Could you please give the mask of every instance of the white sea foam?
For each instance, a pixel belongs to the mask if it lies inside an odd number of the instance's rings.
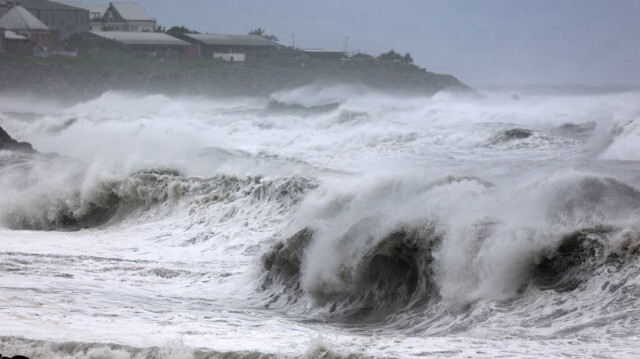
[[[47,102],[33,109],[17,97],[0,96],[0,125],[18,140],[31,142],[40,152],[56,152],[62,156],[39,157],[0,151],[1,321],[0,352],[46,357],[142,357],[159,345],[159,357],[193,357],[200,349],[214,353],[256,351],[286,355],[334,355],[478,357],[512,356],[537,357],[588,349],[592,355],[624,356],[633,352],[637,329],[633,299],[640,295],[634,249],[639,243],[640,174],[638,154],[639,93],[586,96],[558,96],[494,94],[478,97],[438,94],[432,98],[392,96],[352,87],[315,85],[262,98],[187,98],[112,92],[74,106]],[[304,227],[314,229],[313,239],[301,255],[296,287],[272,286],[264,280],[263,255]],[[554,258],[569,236],[584,230],[585,260],[577,265],[579,288],[565,292],[535,284],[543,263]],[[399,267],[418,261],[421,280],[391,278],[412,298],[379,298],[385,312],[368,317],[358,292],[375,293],[366,283],[381,283],[364,271],[389,258]],[[57,344],[68,341],[85,343],[62,350]],[[360,323],[354,313],[373,320]],[[392,238],[406,240],[384,246]],[[167,344],[181,337],[180,345]]]

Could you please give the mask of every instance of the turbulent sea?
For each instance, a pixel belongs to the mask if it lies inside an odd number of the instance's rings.
[[[638,357],[640,345],[640,92],[557,94],[490,92],[479,94],[439,93],[431,97],[384,94],[349,86],[311,86],[258,98],[172,97],[111,91],[91,100],[69,105],[31,96],[0,95],[0,124],[14,139],[30,142],[40,153],[0,152],[0,354],[40,358],[259,358],[267,357],[350,358]]]

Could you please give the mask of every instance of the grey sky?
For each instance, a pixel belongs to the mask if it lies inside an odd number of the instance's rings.
[[[470,85],[506,84],[511,85],[540,84],[640,84],[640,0],[353,0],[302,1],[298,0],[187,0],[138,0],[161,26],[185,25],[201,32],[243,34],[256,27],[261,27],[279,37],[281,44],[290,45],[294,33],[296,46],[306,48],[342,49],[347,35],[349,50],[366,52],[374,55],[393,49],[402,53],[410,52],[418,65],[435,72],[452,74]],[[109,1],[87,0],[87,2],[105,2]]]

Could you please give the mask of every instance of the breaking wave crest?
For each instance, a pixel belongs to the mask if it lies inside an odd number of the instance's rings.
[[[178,340],[170,341],[161,346],[139,347],[125,345],[105,343],[64,342],[56,343],[40,340],[30,340],[13,337],[0,337],[0,348],[5,354],[14,353],[21,353],[29,358],[56,359],[99,358],[128,359],[159,359],[182,358],[213,359],[249,359],[290,358],[313,359],[317,358],[336,359],[347,359],[367,358],[367,356],[356,354],[343,355],[335,352],[320,343],[312,343],[303,355],[277,355],[273,353],[254,351],[217,351],[191,347]]]
[[[0,180],[22,184],[11,191],[0,195],[5,205],[0,212],[0,222],[5,226],[12,229],[51,230],[74,230],[94,227],[124,219],[137,211],[143,211],[162,203],[166,205],[183,201],[204,206],[223,201],[232,201],[236,198],[250,196],[253,200],[276,201],[291,204],[300,200],[305,191],[314,187],[314,181],[296,176],[272,180],[259,177],[240,178],[235,176],[219,175],[210,178],[188,177],[175,170],[167,169],[142,170],[126,176],[93,174],[80,163],[59,157],[53,160],[38,158],[32,161],[13,161],[11,168],[5,168]],[[26,181],[18,182],[14,180],[18,177],[26,177]]]
[[[632,339],[637,338],[640,294],[640,171],[638,167],[638,94],[550,97],[526,93],[516,99],[502,93],[470,98],[443,92],[429,98],[382,94],[351,87],[320,85],[280,92],[268,98],[183,98],[113,92],[83,103],[21,114],[39,101],[9,99],[15,110],[0,113],[3,128],[20,141],[31,142],[38,153],[0,151],[0,234],[2,238],[3,316],[10,324],[0,342],[1,354],[39,357],[204,358],[298,356],[317,333],[328,333],[341,351],[313,345],[305,357],[370,356],[374,357],[479,356],[542,356],[573,351],[584,343],[603,357],[635,353]],[[201,349],[161,344],[176,336]]]
[[[321,219],[274,245],[263,255],[260,288],[269,307],[313,313],[327,320],[349,323],[364,321],[381,323],[389,322],[406,329],[416,323],[420,326],[431,323],[430,330],[448,332],[471,327],[483,318],[474,312],[478,302],[497,299],[509,303],[517,299],[524,308],[535,301],[536,292],[562,293],[569,292],[587,293],[611,271],[634,271],[640,246],[640,232],[636,220],[626,221],[624,213],[636,213],[640,208],[640,193],[632,187],[612,178],[571,174],[535,185],[540,200],[550,200],[541,206],[542,224],[534,218],[528,223],[509,224],[500,212],[467,214],[461,207],[451,217],[443,216],[442,208],[432,214],[426,204],[409,213],[386,201],[407,190],[395,188],[392,195],[384,192],[343,194],[330,201],[333,214],[326,216],[327,208],[316,209],[316,216]],[[500,189],[479,179],[449,177],[418,188],[422,191],[413,195],[427,201],[439,192],[473,190],[481,201],[495,201]],[[388,212],[371,215],[372,202],[387,204]],[[423,319],[398,322],[399,313]],[[475,215],[471,220],[460,220],[468,215]],[[397,215],[414,213],[414,218]],[[533,191],[530,186],[521,191]],[[360,205],[363,196],[369,198]]]
[[[535,267],[531,274],[533,285],[545,290],[554,290],[559,292],[576,290],[606,266],[612,266],[618,269],[624,265],[626,260],[637,257],[640,241],[640,232],[633,230],[626,230],[605,226],[599,226],[590,228],[584,228],[561,236],[559,241],[539,260],[535,263]]]
[[[432,247],[436,244],[438,239],[433,232],[433,228],[401,229],[386,236],[352,263],[343,263],[338,274],[341,283],[332,282],[306,289],[301,285],[304,253],[313,238],[313,229],[305,228],[282,243],[278,243],[263,257],[262,262],[266,272],[262,279],[262,290],[278,284],[285,294],[287,303],[294,303],[305,293],[309,294],[316,305],[327,307],[331,316],[344,320],[363,319],[371,320],[405,307],[421,305],[438,295],[433,282],[432,263]],[[344,245],[358,235],[359,227],[367,225],[366,221],[355,225],[353,229],[340,239]],[[281,300],[280,294],[273,294],[270,299],[270,305]]]

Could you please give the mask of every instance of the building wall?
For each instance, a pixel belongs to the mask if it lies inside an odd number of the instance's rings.
[[[10,40],[4,39],[6,40],[5,45],[5,49],[7,53],[12,53],[25,55],[29,55],[33,54],[33,44],[28,40]]]
[[[184,53],[184,60],[187,60],[200,56],[200,46],[197,44],[192,44],[185,46]]]
[[[89,14],[88,10],[80,9],[71,10],[67,9],[42,9],[26,8],[41,21],[50,28],[59,30],[60,38],[62,41],[75,33],[81,33],[89,30]]]
[[[153,21],[127,21],[128,30],[126,31],[137,32],[143,32],[147,31],[151,32],[155,31],[155,22]]]
[[[148,59],[177,60],[182,60],[187,59],[187,50],[188,46],[180,45],[144,45],[124,45],[128,53],[139,58]]]
[[[6,52],[6,47],[5,34],[5,30],[0,28],[0,53],[2,53]]]
[[[0,53],[14,53],[18,54],[29,55],[33,53],[33,49],[34,45],[31,43],[29,39],[20,40],[10,39],[6,39],[6,33],[5,29],[0,29]]]
[[[156,28],[156,20],[129,20],[124,18],[119,15],[113,5],[110,5],[102,19],[102,30],[107,31],[143,32],[153,32]],[[97,31],[101,29],[93,29]],[[98,21],[96,18],[94,21]],[[97,23],[95,27],[98,27]]]
[[[155,21],[135,21],[113,20],[102,23],[102,29],[91,29],[97,31],[101,30],[108,31],[114,31],[137,32],[143,32],[147,31],[152,32],[155,30]],[[95,26],[98,27],[98,24]]]
[[[58,40],[56,34],[51,31],[53,30],[34,30],[27,33],[19,32],[20,34],[29,38],[31,42],[41,47],[49,49]]]
[[[109,20],[111,21],[107,21],[103,22],[102,29],[105,31],[127,31],[127,26],[125,22],[123,21]]]
[[[207,58],[212,58],[215,53],[240,53],[245,54],[245,57],[250,57],[263,52],[273,51],[276,47],[252,46],[247,46],[225,45],[217,45],[213,46],[200,43],[201,52],[201,56]]]
[[[95,21],[97,20],[91,20],[89,24],[90,28],[90,31],[103,31],[104,29],[104,24],[101,20]]]
[[[243,53],[222,53],[214,52],[213,55],[213,59],[217,58],[222,59],[228,62],[244,62],[245,60],[245,54]]]

